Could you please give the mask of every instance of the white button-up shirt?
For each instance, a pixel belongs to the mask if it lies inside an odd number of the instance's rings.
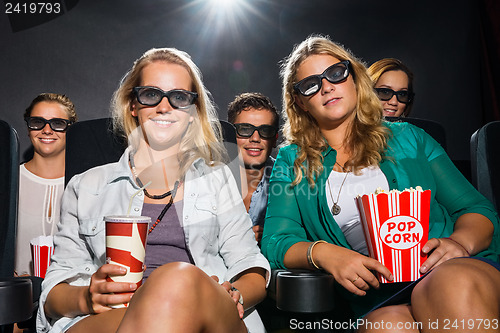
[[[133,196],[139,189],[133,180],[133,176],[129,167],[129,149],[127,149],[118,162],[94,168],[71,179],[63,195],[61,213],[61,220],[54,238],[55,250],[43,284],[37,321],[37,330],[44,332],[62,332],[84,317],[70,318],[64,317],[54,322],[45,317],[43,308],[48,293],[56,285],[62,282],[77,286],[88,286],[93,273],[105,263],[105,229],[104,216],[126,214],[132,197],[130,215],[141,215],[144,197],[140,195]],[[216,275],[220,281],[230,281],[238,274],[252,267],[262,267],[268,272],[267,281],[269,281],[270,264],[261,253],[256,243],[250,218],[246,211],[235,181],[229,169],[224,165],[213,167],[207,166],[203,159],[198,159],[191,166],[185,175],[183,216],[179,219],[184,229],[187,246],[196,265],[208,275]],[[263,327],[256,310],[246,315],[245,322],[250,331],[262,331]]]

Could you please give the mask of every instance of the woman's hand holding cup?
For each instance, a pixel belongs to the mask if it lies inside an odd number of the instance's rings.
[[[126,274],[126,269],[118,265],[106,264],[102,266],[92,275],[90,285],[86,292],[86,305],[88,309],[87,313],[93,314],[105,312],[111,309],[110,305],[128,303],[132,297],[137,287],[137,283],[117,282],[109,282],[106,278],[110,275],[117,275],[122,276]]]

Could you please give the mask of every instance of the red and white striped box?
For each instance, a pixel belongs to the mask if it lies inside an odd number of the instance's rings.
[[[45,278],[46,270],[50,264],[50,260],[54,250],[53,241],[53,236],[40,236],[31,240],[30,243],[33,267],[33,275],[41,278]]]
[[[414,281],[418,279],[421,275],[419,271],[420,267],[428,256],[421,251],[428,238],[430,202],[431,190],[423,191],[420,187],[416,189],[406,190],[402,192],[395,190],[385,193],[363,195],[357,197],[357,203],[370,256],[378,260],[391,271],[394,277],[394,281],[387,281],[383,276],[379,275],[380,282],[384,283]]]

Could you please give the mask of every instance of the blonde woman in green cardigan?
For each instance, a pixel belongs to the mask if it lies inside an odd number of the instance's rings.
[[[283,63],[284,135],[290,145],[280,148],[270,181],[269,202],[261,249],[274,268],[292,268],[321,269],[333,275],[340,290],[346,295],[355,314],[362,315],[376,307],[364,317],[367,321],[390,324],[385,326],[395,328],[401,323],[413,328],[407,332],[429,332],[428,322],[458,321],[462,323],[486,321],[499,326],[500,282],[498,216],[489,202],[473,188],[454,166],[442,148],[421,129],[406,123],[385,123],[382,119],[382,109],[365,68],[349,51],[325,37],[311,36],[296,47]],[[405,290],[406,297],[389,306],[379,303],[393,295],[380,285],[375,275],[379,273],[389,280],[393,279],[389,270],[379,262],[367,256],[367,251],[354,198],[359,193],[371,193],[377,188],[402,190],[417,186],[432,190],[429,239],[422,250],[430,256],[420,268],[421,273],[429,273]],[[486,325],[474,324],[474,332],[486,331]],[[359,327],[359,332],[369,332],[372,327]],[[451,331],[464,331],[463,327],[451,327]],[[377,332],[385,331],[379,326]]]

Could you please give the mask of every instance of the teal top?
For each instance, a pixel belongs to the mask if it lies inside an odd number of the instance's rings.
[[[499,262],[500,249],[499,218],[492,204],[474,188],[454,165],[442,147],[422,129],[407,123],[401,123],[383,123],[393,132],[388,141],[386,157],[379,165],[386,178],[390,188],[402,191],[411,187],[421,186],[424,190],[431,189],[431,198],[429,224],[429,238],[448,237],[453,231],[455,222],[459,216],[468,213],[478,213],[487,217],[495,225],[493,240],[489,248],[476,255]],[[323,170],[316,180],[316,185],[313,189],[304,177],[295,187],[290,186],[295,177],[293,166],[299,148],[293,144],[281,148],[276,159],[270,181],[269,198],[264,231],[261,248],[273,268],[285,268],[283,262],[285,254],[291,246],[298,242],[322,240],[351,249],[347,241],[329,209],[325,192],[327,178],[331,172],[336,160],[336,151],[329,147],[323,153]],[[356,313],[366,311],[389,295],[371,289],[367,295],[362,297],[356,296],[344,290],[347,296],[353,300],[363,300],[362,309],[353,304]]]

